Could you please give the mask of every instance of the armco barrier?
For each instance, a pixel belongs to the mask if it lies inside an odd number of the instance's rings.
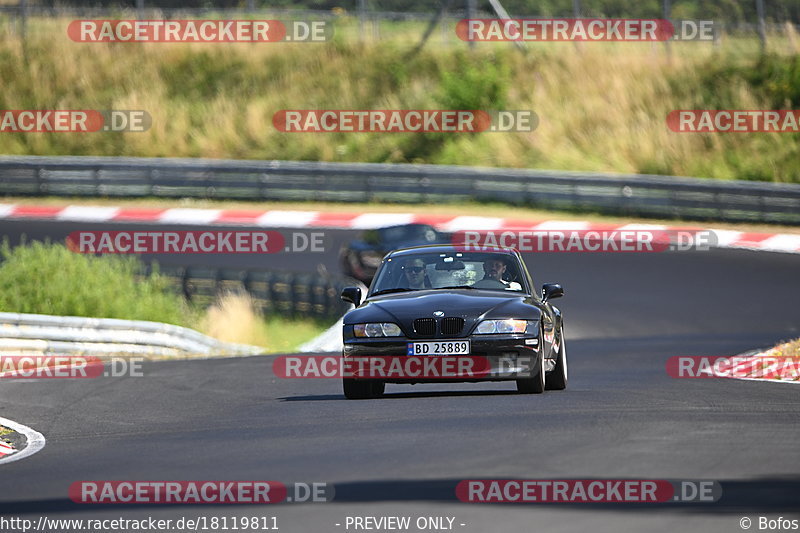
[[[225,269],[188,266],[190,267],[160,267],[159,272],[169,280],[175,288],[183,294],[187,300],[203,307],[209,306],[221,295],[228,292],[246,292],[251,296],[258,310],[265,314],[326,319],[335,319],[340,317],[350,308],[350,304],[343,302],[340,297],[341,291],[344,287],[359,284],[354,279],[338,276],[323,276],[318,274],[274,271]],[[151,271],[149,266],[144,272]]]
[[[638,175],[425,165],[402,165],[310,162],[90,157],[31,157],[0,157],[0,194],[22,196],[143,197],[231,199],[274,201],[309,201],[435,203],[462,201],[491,201],[553,209],[596,212],[616,215],[764,223],[800,224],[800,184],[710,180],[672,176]]]
[[[100,355],[128,354],[161,356],[196,355],[253,355],[263,352],[257,347],[222,342],[187,328],[155,322],[97,318],[11,313],[0,312],[0,352],[81,353]]]

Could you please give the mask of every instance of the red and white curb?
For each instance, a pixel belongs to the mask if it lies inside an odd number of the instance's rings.
[[[0,441],[0,459],[6,456],[14,454],[16,450],[13,446],[7,443]]]
[[[742,367],[746,367],[751,364],[752,361],[756,361],[771,357],[776,358],[777,346],[757,353],[747,352],[736,357],[744,357],[743,362],[739,365]],[[800,385],[800,379],[781,379],[761,377],[734,376],[734,379],[749,381],[759,381],[773,383],[780,383]]]
[[[25,436],[26,440],[26,444],[24,448],[18,450],[4,443],[0,443],[0,465],[20,460],[34,454],[43,449],[46,443],[45,437],[40,433],[28,427],[6,418],[0,417],[0,425],[13,430]]]
[[[216,225],[279,228],[370,229],[408,223],[425,223],[447,232],[467,231],[520,231],[524,230],[543,231],[613,231],[636,230],[671,231],[713,231],[718,241],[716,247],[791,253],[800,253],[800,234],[762,233],[707,229],[690,226],[669,226],[663,225],[594,223],[577,221],[539,220],[493,217],[398,213],[355,213],[284,210],[239,210],[172,208],[126,208],[91,206],[49,206],[0,204],[0,219],[69,221],[74,222],[113,222],[208,226]]]

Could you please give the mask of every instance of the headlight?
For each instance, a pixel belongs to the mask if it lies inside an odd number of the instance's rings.
[[[378,337],[395,337],[403,335],[401,330],[395,323],[366,323],[362,324],[354,324],[354,333],[356,337],[367,337],[371,338]]]
[[[503,320],[485,320],[481,322],[475,330],[475,334],[494,334],[498,333],[502,334],[517,333],[525,333],[529,321],[517,319],[507,319]]]

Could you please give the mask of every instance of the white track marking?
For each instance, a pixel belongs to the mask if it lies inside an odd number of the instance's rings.
[[[474,230],[478,231],[485,230],[498,230],[503,228],[504,224],[504,219],[491,217],[467,216],[457,216],[448,222],[440,225],[446,231],[454,232],[462,230]]]
[[[159,217],[158,222],[165,223],[202,225],[215,222],[219,217],[223,210],[207,209],[173,208],[165,210]]]
[[[14,209],[16,208],[16,204],[0,204],[0,218],[4,218],[8,217],[13,214]]]
[[[257,219],[256,226],[267,227],[307,227],[312,226],[313,221],[318,216],[318,212],[312,211],[290,211],[275,210],[266,212]]]
[[[589,222],[577,221],[566,221],[554,220],[552,221],[545,221],[534,226],[533,229],[537,231],[579,231],[591,229],[591,226]]]
[[[118,213],[120,209],[113,207],[83,206],[68,206],[57,214],[56,219],[60,220],[77,221],[107,221],[113,219]]]
[[[21,450],[0,460],[0,465],[16,461],[32,455],[36,453],[45,447],[46,441],[45,437],[40,433],[28,427],[8,419],[0,417],[0,425],[4,426],[24,435],[27,440],[27,445]]]
[[[413,223],[415,218],[414,214],[390,213],[366,213],[355,217],[351,223],[351,228],[356,229],[368,229]]]

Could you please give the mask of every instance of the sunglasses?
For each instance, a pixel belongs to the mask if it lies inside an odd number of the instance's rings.
[[[413,273],[419,273],[423,271],[424,269],[424,267],[416,266],[412,266],[414,267],[405,267],[405,270],[409,271]]]

